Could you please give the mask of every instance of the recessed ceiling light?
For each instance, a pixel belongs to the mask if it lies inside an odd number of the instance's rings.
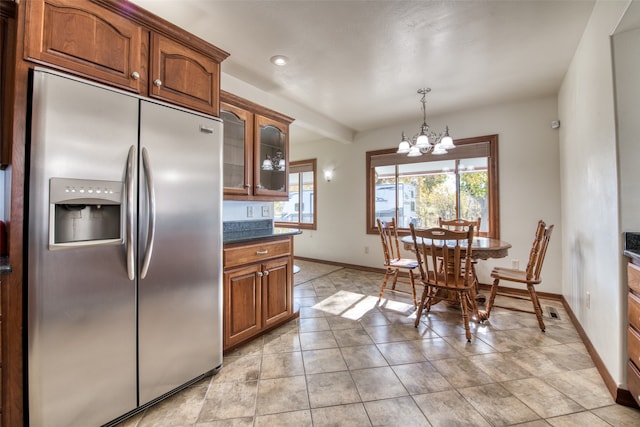
[[[270,61],[275,65],[279,66],[283,66],[287,64],[289,60],[286,56],[280,55],[275,55],[270,58]]]

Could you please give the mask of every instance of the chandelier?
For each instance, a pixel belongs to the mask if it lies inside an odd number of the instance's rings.
[[[279,149],[274,156],[267,155],[265,159],[262,164],[262,170],[271,170],[280,171],[285,169],[286,165],[284,155]]]
[[[421,88],[416,92],[422,95],[421,99],[423,115],[423,122],[418,133],[410,139],[406,137],[404,132],[402,132],[402,139],[398,147],[397,154],[406,154],[410,157],[416,157],[429,152],[434,155],[447,154],[447,150],[455,148],[452,138],[449,135],[449,130],[448,125],[443,133],[438,133],[432,132],[426,122],[426,95],[432,90],[429,88]]]

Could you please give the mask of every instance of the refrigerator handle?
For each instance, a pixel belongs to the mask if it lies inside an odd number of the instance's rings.
[[[133,166],[135,154],[135,147],[133,144],[130,148],[127,159],[126,180],[126,240],[125,242],[126,246],[127,268],[128,277],[131,281],[135,279],[135,273],[134,269],[135,263],[135,258],[133,242],[134,242],[134,229],[133,225],[134,211],[134,173]]]
[[[144,173],[145,173],[148,196],[149,212],[149,218],[147,240],[144,259],[141,270],[141,278],[145,278],[148,271],[153,249],[155,234],[156,212],[156,203],[153,176],[147,149],[142,147],[142,160]]]

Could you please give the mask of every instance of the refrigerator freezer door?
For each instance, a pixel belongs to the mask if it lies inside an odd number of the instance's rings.
[[[50,249],[49,244],[49,190],[51,178],[85,179],[123,182],[129,149],[137,143],[138,123],[138,99],[113,91],[42,71],[35,71],[33,83],[30,160],[28,250],[28,316],[27,323],[29,418],[31,426],[81,426],[100,425],[134,409],[136,405],[136,371],[135,282],[128,279],[125,258],[125,248],[118,240],[104,245]],[[92,209],[90,215],[100,215],[100,209]],[[79,210],[68,215],[85,215]]]
[[[221,261],[222,245],[221,212],[222,124],[212,118],[142,100],[140,114],[140,147],[145,165],[140,167],[140,205],[138,267],[143,267],[145,255],[152,251],[147,263],[146,277],[139,277],[138,305],[140,406],[221,365],[222,361],[222,270]],[[155,194],[155,206],[150,210],[149,187]],[[149,168],[154,182],[149,182],[143,168]],[[152,224],[156,229],[152,240],[148,238]]]

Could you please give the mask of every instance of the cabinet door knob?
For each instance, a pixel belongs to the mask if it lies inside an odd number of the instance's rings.
[[[269,271],[267,269],[264,273],[265,276],[268,276],[269,275]]]
[[[160,87],[162,85],[162,81],[159,79],[155,79],[157,80],[154,80],[153,84],[158,87]]]
[[[135,80],[138,80],[140,78],[140,74],[137,72],[135,71],[131,73],[131,77]]]
[[[263,273],[261,272],[259,272],[257,273],[258,277],[262,277],[263,275]]]

